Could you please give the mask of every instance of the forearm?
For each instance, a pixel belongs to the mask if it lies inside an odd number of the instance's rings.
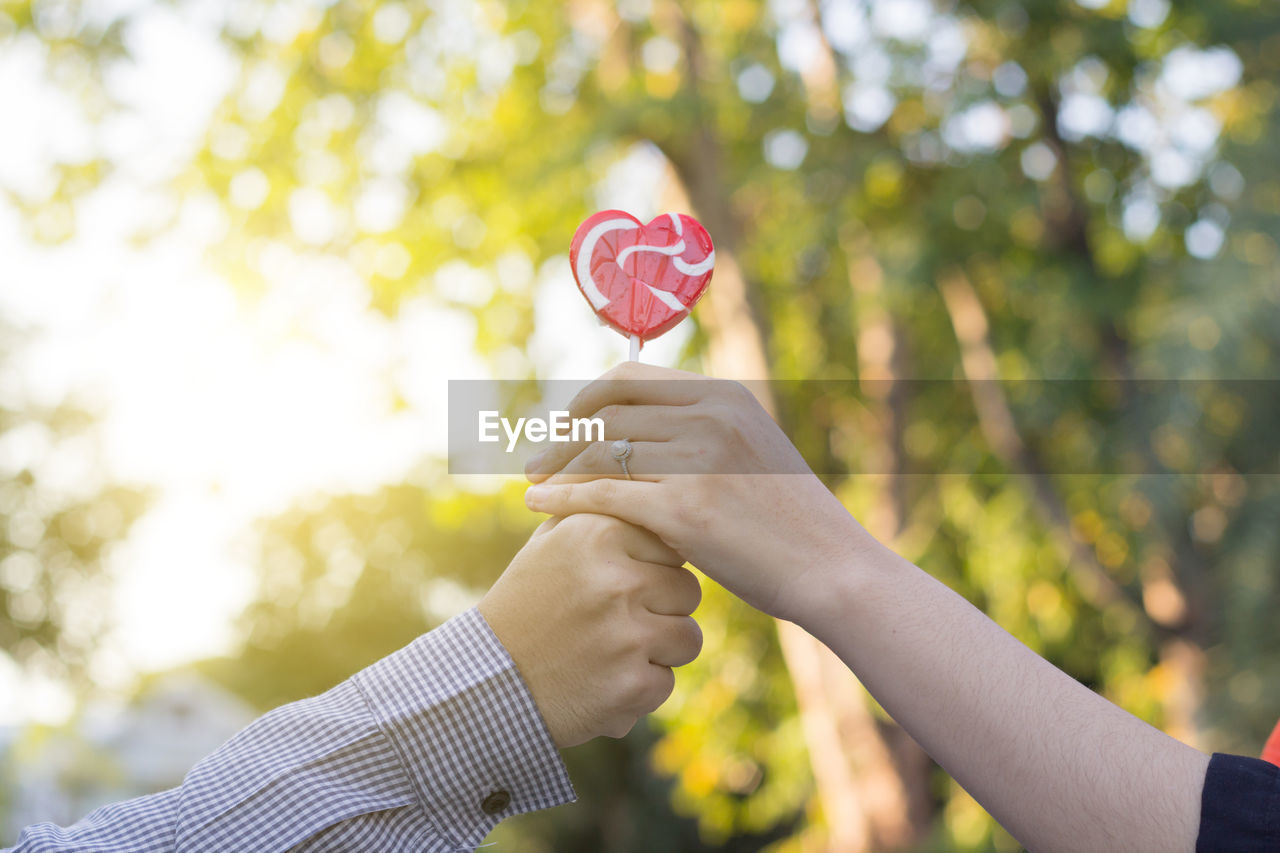
[[[831,586],[798,621],[837,653],[883,706],[955,778],[1024,844],[1033,850],[1193,850],[1208,757],[1171,738],[1103,699],[1032,652],[957,594],[888,549],[865,536],[842,566],[833,567]]]
[[[104,806],[67,828],[43,822],[23,829],[13,853],[91,850],[124,853],[242,849],[282,851],[309,841],[377,837],[387,826],[415,842],[431,832],[430,822],[420,807],[412,785],[398,765],[392,745],[369,716],[366,701],[351,682],[344,682],[325,694],[278,708],[256,721],[194,767],[177,788]]]
[[[1208,759],[1106,702],[1034,654],[954,593],[874,541],[812,474],[773,420],[744,387],[711,381],[631,382],[641,379],[697,380],[696,376],[631,364],[618,367],[580,393],[570,407],[572,416],[602,413],[608,434],[644,443],[625,479],[602,445],[552,450],[531,466],[527,505],[551,515],[591,512],[613,515],[651,530],[694,565],[755,607],[801,625],[834,649],[889,712],[1014,834],[1033,850],[1192,850],[1200,831],[1200,812]]]
[[[462,614],[321,695],[282,706],[254,722],[201,762],[171,791],[103,807],[69,828],[41,824],[25,829],[14,851],[95,850],[103,853],[405,849],[443,853],[474,848],[502,818],[571,801],[574,794],[558,754],[512,660],[476,610]]]

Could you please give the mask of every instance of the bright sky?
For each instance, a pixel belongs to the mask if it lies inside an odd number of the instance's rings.
[[[117,71],[111,84],[132,108],[98,137],[80,121],[76,108],[42,80],[40,47],[34,42],[0,56],[0,112],[25,132],[0,134],[0,181],[38,195],[50,156],[68,160],[87,157],[94,140],[112,151],[121,172],[79,206],[75,239],[54,249],[32,245],[21,235],[17,211],[0,201],[0,245],[5,261],[0,316],[36,332],[32,344],[0,368],[0,392],[9,400],[57,401],[70,394],[102,413],[94,444],[48,453],[38,440],[10,441],[0,450],[0,477],[31,463],[68,492],[90,492],[106,479],[154,488],[156,501],[109,563],[116,587],[110,606],[121,629],[101,651],[94,676],[104,684],[125,687],[135,674],[224,651],[232,638],[229,624],[254,590],[252,523],[315,491],[367,490],[398,479],[425,454],[444,455],[446,380],[491,375],[475,352],[472,316],[423,296],[408,302],[394,321],[369,310],[367,289],[347,264],[317,256],[280,255],[267,293],[239,293],[202,263],[203,250],[227,227],[211,199],[172,199],[162,184],[197,142],[202,125],[229,85],[233,67],[199,17],[158,6],[149,10],[130,41],[137,65]],[[626,341],[597,325],[574,285],[564,257],[503,281],[512,298],[534,299],[538,326],[531,354],[544,378],[589,378],[625,357]],[[9,661],[0,661],[0,721],[58,720],[71,711],[71,698],[55,684],[21,679]],[[601,184],[599,203],[650,218],[661,165],[654,153],[639,148]],[[181,204],[177,228],[141,250],[129,244],[127,235],[174,204]],[[645,361],[671,364],[689,331],[678,329],[645,349]],[[396,410],[391,403],[397,394],[410,405]]]

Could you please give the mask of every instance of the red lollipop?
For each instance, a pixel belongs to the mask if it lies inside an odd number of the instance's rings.
[[[623,211],[609,210],[593,214],[580,225],[572,241],[569,260],[579,288],[601,320],[631,340],[632,361],[637,357],[640,343],[662,335],[682,320],[704,292],[713,274],[715,255],[710,235],[697,220],[684,214],[666,213],[645,224]]]

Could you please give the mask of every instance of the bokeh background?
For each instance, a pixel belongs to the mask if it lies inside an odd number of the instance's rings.
[[[1280,457],[1274,384],[1280,340],[1279,8],[1268,0],[637,0],[372,2],[368,0],[0,0],[0,810],[9,830],[35,820],[72,821],[96,803],[175,784],[193,761],[263,709],[320,691],[475,602],[535,525],[512,478],[448,477],[444,466],[445,383],[449,378],[589,378],[624,357],[625,342],[595,325],[568,276],[567,245],[578,222],[594,209],[689,210],[708,226],[720,251],[715,283],[694,320],[646,349],[646,360],[737,378],[843,380],[844,393],[806,400],[805,384],[774,384],[776,416],[824,471],[878,471],[827,479],[858,518],[1056,664],[1137,715],[1200,747],[1255,753],[1280,712]],[[1018,846],[809,639],[746,610],[706,581],[703,658],[681,672],[673,700],[623,741],[602,740],[567,753],[582,803],[508,822],[491,839],[511,851],[1014,850]],[[1132,419],[1094,416],[1130,405],[1134,379],[1197,379],[1188,400]],[[954,388],[934,396],[918,379],[975,380],[962,418]],[[1046,398],[1021,392],[1026,379],[1076,379]]]

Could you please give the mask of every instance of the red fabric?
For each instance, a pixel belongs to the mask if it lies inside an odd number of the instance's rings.
[[[1280,767],[1280,724],[1277,724],[1267,741],[1261,755],[1262,759]]]

